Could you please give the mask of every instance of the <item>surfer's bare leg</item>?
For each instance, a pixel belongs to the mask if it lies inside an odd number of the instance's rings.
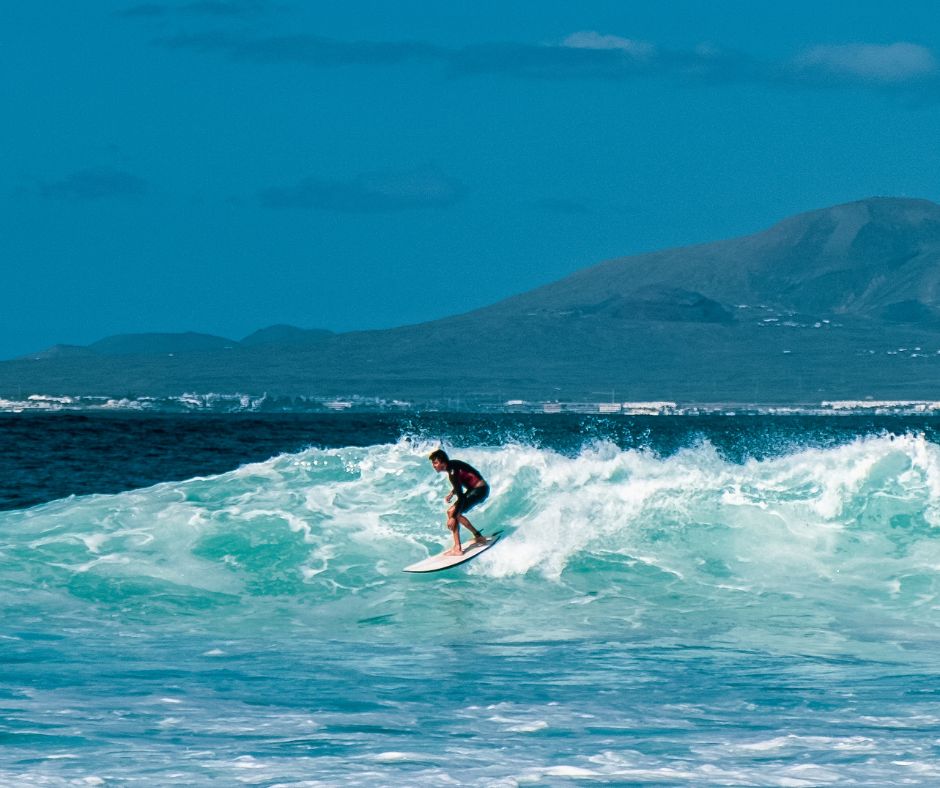
[[[486,544],[488,541],[472,524],[464,515],[459,515],[457,518],[460,524],[464,525],[468,530],[470,530],[474,537],[474,544]]]
[[[459,532],[459,525],[457,517],[455,517],[456,506],[452,506],[448,511],[447,527],[451,530],[453,536],[454,544],[453,548],[445,552],[444,555],[462,555],[463,553]]]

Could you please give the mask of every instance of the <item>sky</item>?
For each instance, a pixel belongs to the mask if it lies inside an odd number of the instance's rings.
[[[238,339],[273,323],[345,331],[393,327],[465,312],[557,280],[608,258],[755,233],[792,214],[878,195],[918,197],[940,202],[940,24],[933,1],[593,0],[345,1],[259,0],[11,0],[0,4],[0,202],[0,358],[13,358],[57,344],[87,344],[116,333],[194,331]]]

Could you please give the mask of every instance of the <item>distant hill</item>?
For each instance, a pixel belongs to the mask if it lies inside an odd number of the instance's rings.
[[[191,332],[183,333],[151,333],[116,335],[105,338],[89,345],[88,349],[97,354],[111,356],[138,354],[153,355],[202,351],[220,350],[233,347],[239,343],[222,337]]]
[[[87,346],[66,345],[60,344],[24,357],[33,360],[57,358],[93,358],[97,356],[126,356],[130,355],[153,356],[172,354],[188,354],[200,352],[264,346],[313,346],[334,335],[331,331],[319,329],[303,329],[287,325],[275,325],[254,332],[239,342],[223,337],[192,332],[123,334],[106,337]]]
[[[48,394],[171,395],[185,390],[332,396],[356,394],[453,403],[516,398],[577,400],[642,399],[693,401],[814,402],[844,398],[940,398],[940,206],[920,199],[874,198],[797,215],[754,235],[606,261],[551,284],[474,311],[436,321],[386,330],[337,334],[276,326],[254,333],[238,344],[216,338],[181,355],[151,341],[142,353],[105,356],[92,344],[93,357],[61,352],[0,364],[0,396],[25,390]],[[126,340],[112,346],[131,347]]]
[[[28,358],[39,360],[44,359],[92,357],[96,355],[93,351],[86,347],[82,346],[63,344],[57,344],[37,353],[28,356]]]

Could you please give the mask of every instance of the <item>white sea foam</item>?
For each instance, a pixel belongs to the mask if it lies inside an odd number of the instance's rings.
[[[503,585],[520,580],[543,584],[525,600],[526,626],[539,627],[541,604],[561,604],[579,612],[569,627],[597,626],[616,610],[621,625],[635,627],[674,620],[689,610],[709,611],[740,637],[753,637],[771,602],[776,614],[813,627],[839,610],[839,627],[826,626],[825,642],[842,643],[846,632],[876,623],[893,631],[874,639],[893,642],[916,639],[924,628],[940,627],[940,530],[940,450],[920,435],[863,438],[834,448],[801,450],[767,459],[730,463],[707,443],[664,457],[598,442],[572,457],[522,444],[468,448],[454,453],[480,468],[492,483],[491,497],[470,516],[483,530],[507,529],[502,542],[466,567],[439,579],[435,593],[450,593],[448,583],[464,578]],[[269,616],[267,605],[282,600],[300,603],[294,614],[336,615],[342,622],[392,614],[397,625],[435,626],[425,615],[426,579],[402,576],[398,569],[441,548],[449,540],[443,521],[446,480],[429,469],[426,445],[404,439],[395,445],[307,451],[245,466],[230,473],[124,493],[58,501],[25,511],[0,513],[0,569],[76,605],[82,600],[159,610],[162,605],[208,607],[221,611],[238,599],[241,617]],[[509,615],[503,592],[495,597],[491,613]],[[377,612],[374,600],[393,591],[390,606]],[[916,615],[917,629],[897,635]]]
[[[453,450],[483,471],[494,487],[490,499],[470,515],[483,530],[507,529],[500,544],[463,568],[429,577],[405,575],[400,568],[445,545],[445,478],[431,472],[422,442],[300,452],[213,476],[123,493],[57,501],[25,511],[0,513],[0,601],[5,613],[3,694],[12,758],[0,771],[0,785],[73,785],[88,777],[117,783],[314,785],[623,784],[816,786],[937,783],[937,644],[940,640],[940,480],[940,450],[921,435],[871,438],[735,464],[706,442],[665,457],[599,442],[572,456],[521,444]]]

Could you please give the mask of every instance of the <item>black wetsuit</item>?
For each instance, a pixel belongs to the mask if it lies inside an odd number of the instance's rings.
[[[489,492],[489,487],[483,478],[481,473],[467,463],[457,460],[448,460],[447,473],[452,486],[453,493],[458,497],[454,516],[460,516],[487,499]]]

